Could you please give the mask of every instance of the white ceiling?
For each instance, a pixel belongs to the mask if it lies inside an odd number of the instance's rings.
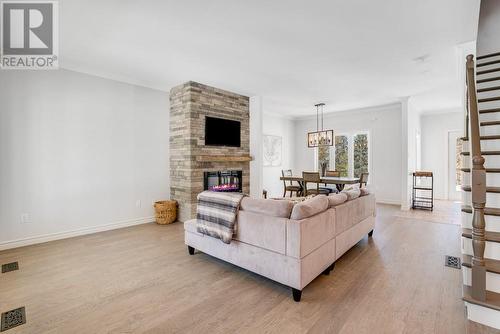
[[[326,111],[343,110],[395,102],[402,96],[423,95],[422,109],[441,109],[461,104],[457,81],[457,60],[455,46],[476,39],[479,7],[479,0],[326,0],[322,1],[256,0],[187,0],[152,1],[110,0],[60,0],[60,53],[61,67],[167,91],[173,86],[192,80],[251,96],[263,95],[266,109],[292,117],[314,113],[313,104],[319,101],[327,102]]]

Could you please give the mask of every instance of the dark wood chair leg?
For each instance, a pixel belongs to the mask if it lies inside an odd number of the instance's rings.
[[[286,188],[284,191],[283,197],[286,197]]]
[[[195,249],[193,247],[189,246],[188,247],[188,251],[189,255],[194,255]]]
[[[374,230],[371,230],[368,234],[369,237],[372,237],[373,235]]]
[[[302,291],[300,290],[299,290],[292,288],[292,292],[294,301],[296,302],[300,302],[301,298]]]

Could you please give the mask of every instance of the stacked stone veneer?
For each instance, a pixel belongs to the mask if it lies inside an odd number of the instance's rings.
[[[250,130],[249,125],[249,98],[244,96],[190,81],[171,89],[170,94],[170,188],[171,198],[178,201],[179,205],[178,221],[183,222],[196,216],[196,200],[197,194],[203,191],[204,171],[235,170],[241,170],[243,179],[242,185],[244,193],[249,193],[249,180],[250,166],[249,162],[203,162],[197,161],[196,156],[249,156],[250,152],[249,143]],[[241,147],[227,147],[205,146],[205,116],[236,120],[241,122]]]

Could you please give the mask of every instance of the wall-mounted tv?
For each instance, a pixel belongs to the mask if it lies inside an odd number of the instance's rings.
[[[220,146],[241,147],[241,124],[239,121],[210,117],[205,117],[205,145],[216,146]]]

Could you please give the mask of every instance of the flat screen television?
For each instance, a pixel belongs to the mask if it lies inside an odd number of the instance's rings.
[[[205,145],[216,146],[221,146],[240,147],[241,143],[240,132],[241,134],[241,124],[239,121],[210,117],[206,117],[205,122]]]

